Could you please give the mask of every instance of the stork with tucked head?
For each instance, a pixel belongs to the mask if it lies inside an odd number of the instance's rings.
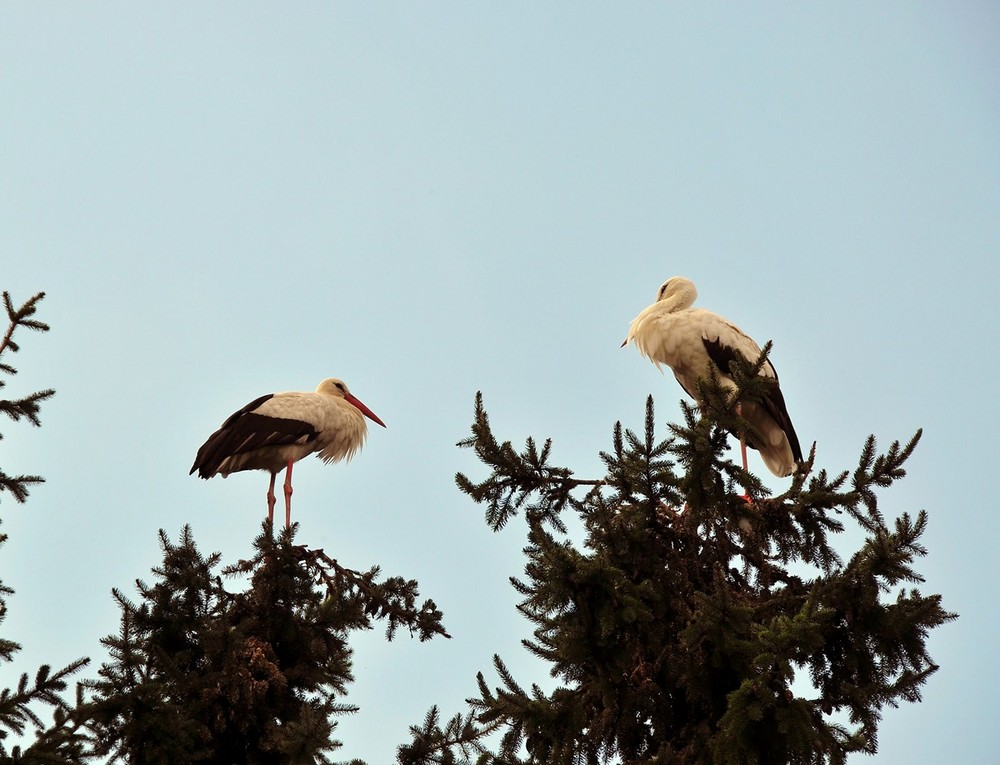
[[[215,475],[226,477],[231,473],[248,470],[265,470],[271,473],[267,496],[269,520],[273,522],[275,500],[274,489],[277,473],[285,469],[284,491],[286,516],[286,527],[290,526],[291,482],[293,463],[314,453],[326,463],[349,459],[363,446],[367,433],[365,416],[385,428],[384,423],[337,378],[329,378],[320,383],[314,392],[281,392],[261,396],[233,414],[207,440],[199,449],[190,473],[198,472],[201,478],[207,479]]]
[[[668,365],[687,394],[697,400],[697,379],[708,377],[713,366],[722,386],[735,390],[730,364],[738,357],[751,366],[760,357],[761,350],[757,343],[729,321],[711,311],[692,307],[698,295],[694,283],[684,277],[671,277],[660,287],[656,301],[638,314],[631,324],[623,347],[633,341],[641,354],[657,366]],[[763,440],[740,436],[743,467],[747,470],[746,445],[757,450],[770,471],[779,478],[791,475],[802,460],[801,449],[785,405],[774,366],[767,360],[758,374],[771,382],[762,401],[745,403],[739,411]]]

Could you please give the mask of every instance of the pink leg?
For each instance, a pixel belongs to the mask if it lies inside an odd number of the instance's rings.
[[[744,435],[742,431],[740,433],[740,446],[743,469],[748,472],[747,449]],[[737,415],[742,416],[742,405],[737,403],[736,410]]]
[[[269,487],[267,495],[268,511],[268,519],[273,525],[273,514],[276,498],[274,493],[274,489],[276,478],[276,473],[271,473]]]
[[[291,479],[294,460],[289,460],[287,464],[286,474],[284,488],[286,515],[286,528],[290,528],[291,498],[293,491]]]
[[[744,433],[741,430],[740,435],[740,444],[742,463],[744,471],[748,472],[747,450]],[[737,415],[742,415],[742,405],[737,403],[736,410]],[[747,494],[742,495],[742,497],[748,504],[752,502],[751,497]]]

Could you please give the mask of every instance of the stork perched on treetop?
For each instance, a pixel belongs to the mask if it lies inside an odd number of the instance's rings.
[[[660,287],[656,301],[638,314],[631,324],[623,347],[633,340],[642,355],[650,359],[657,367],[666,364],[689,396],[698,401],[697,379],[708,377],[713,366],[722,385],[735,390],[730,364],[738,357],[753,366],[762,352],[756,342],[727,320],[711,311],[692,307],[698,295],[694,283],[684,277],[671,277]],[[759,371],[760,376],[772,381],[763,400],[744,404],[738,411],[752,426],[762,439],[740,437],[743,466],[747,470],[746,445],[759,451],[765,464],[772,473],[780,477],[791,475],[802,460],[801,449],[785,405],[774,367],[768,359]]]
[[[198,471],[201,478],[207,479],[215,475],[226,477],[232,473],[247,470],[267,470],[271,475],[267,496],[269,521],[273,522],[275,500],[274,489],[277,473],[285,468],[284,490],[286,517],[286,527],[290,526],[291,482],[293,463],[313,453],[327,463],[350,459],[363,446],[367,433],[365,416],[385,428],[384,423],[363,403],[351,394],[344,382],[334,377],[320,383],[314,392],[281,392],[261,396],[233,414],[207,440],[199,449],[190,473]]]

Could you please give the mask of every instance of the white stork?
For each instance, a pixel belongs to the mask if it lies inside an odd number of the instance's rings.
[[[199,476],[204,479],[246,470],[267,470],[271,475],[267,498],[269,519],[272,523],[275,500],[274,489],[277,473],[285,468],[284,490],[286,517],[286,527],[290,526],[291,480],[293,463],[314,452],[326,463],[350,459],[360,449],[367,435],[365,416],[385,428],[384,423],[363,403],[351,394],[344,382],[334,377],[320,383],[314,392],[281,392],[261,396],[230,416],[200,448],[189,474],[199,471]]]
[[[708,376],[713,364],[722,385],[735,390],[730,365],[735,358],[742,358],[749,366],[756,362],[762,352],[756,342],[727,320],[711,311],[691,307],[697,296],[695,285],[684,277],[672,277],[660,287],[656,301],[638,314],[631,324],[623,347],[633,340],[641,354],[659,367],[665,363],[688,395],[697,400],[697,379]],[[769,471],[780,477],[790,476],[802,460],[800,445],[788,414],[774,367],[768,359],[758,374],[774,382],[760,403],[747,403],[739,411],[764,441],[747,440],[740,434],[743,468],[747,469],[745,445],[758,450]]]

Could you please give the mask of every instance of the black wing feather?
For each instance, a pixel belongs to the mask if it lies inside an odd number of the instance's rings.
[[[786,435],[795,461],[801,463],[803,459],[800,445],[786,408],[785,402],[778,383],[776,382],[771,386],[769,386],[767,395],[763,398],[762,403],[766,412],[770,415]]]
[[[795,460],[801,463],[802,457],[800,445],[790,419],[778,382],[778,375],[772,363],[771,368],[775,376],[773,385],[768,386],[768,391],[761,403],[764,409],[786,435]],[[723,344],[720,339],[712,340],[703,337],[703,344],[710,358],[719,370],[725,374],[732,376],[731,366],[734,360],[738,358],[749,366],[754,362],[747,359],[734,348]],[[748,440],[747,444],[753,448],[758,448]]]
[[[318,438],[318,433],[312,425],[303,421],[256,414],[255,410],[275,394],[267,394],[256,399],[230,416],[216,432],[212,434],[200,448],[189,474],[198,470],[201,478],[209,478],[217,473],[223,462],[229,457],[254,451],[263,448],[310,442]]]
[[[731,346],[726,345],[721,342],[721,337],[714,340],[702,337],[702,341],[706,351],[712,361],[721,372],[732,377],[733,373],[732,364],[735,359],[739,359],[749,366],[752,362],[744,357],[741,353]]]

